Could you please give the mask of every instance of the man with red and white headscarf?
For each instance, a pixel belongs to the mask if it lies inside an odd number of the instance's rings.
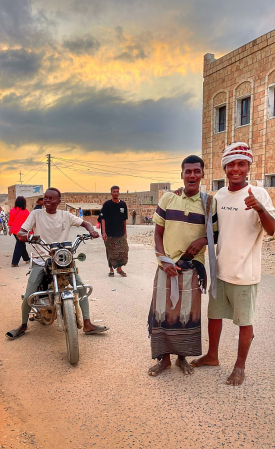
[[[217,299],[214,299],[210,292],[208,309],[209,327],[209,349],[206,355],[192,362],[190,366],[199,367],[205,365],[215,366],[219,364],[218,355],[218,349],[222,326],[222,319],[232,319],[233,323],[239,326],[239,335],[238,356],[233,370],[226,383],[233,386],[241,385],[244,380],[245,363],[253,337],[253,318],[255,310],[257,291],[257,287],[261,277],[261,249],[264,230],[271,236],[275,231],[275,210],[267,191],[263,188],[250,185],[246,181],[253,158],[252,151],[245,142],[236,142],[226,147],[223,153],[221,164],[226,174],[228,181],[228,187],[224,187],[217,192],[216,196],[219,234],[217,248]]]

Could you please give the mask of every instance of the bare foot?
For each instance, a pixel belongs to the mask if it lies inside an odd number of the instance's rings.
[[[182,370],[185,375],[189,375],[194,374],[194,369],[189,364],[185,358],[181,358],[180,360],[179,356],[176,360],[175,364]]]
[[[148,370],[148,375],[156,377],[157,376],[166,369],[170,368],[171,367],[171,363],[170,358],[168,362],[165,358],[164,358],[155,365]]]
[[[235,367],[232,372],[230,376],[228,378],[226,382],[227,385],[237,386],[242,384],[245,378],[245,373],[243,368]]]
[[[191,367],[200,367],[205,365],[214,366],[218,366],[219,364],[219,360],[210,356],[207,354],[198,359],[194,359],[190,364]]]
[[[90,320],[89,319],[85,319],[84,322],[83,328],[83,332],[87,332],[93,330],[95,330],[96,329],[96,325],[92,324]]]

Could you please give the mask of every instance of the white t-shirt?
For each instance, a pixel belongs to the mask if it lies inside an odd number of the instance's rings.
[[[249,185],[236,192],[229,191],[227,187],[221,188],[216,195],[219,234],[217,248],[217,278],[232,284],[243,285],[248,285],[260,283],[261,273],[261,250],[263,235],[263,230],[258,213],[253,209],[249,210],[245,210],[246,206],[244,200],[248,195],[248,188],[251,187],[253,195],[260,201],[268,212],[274,217],[275,215],[275,209],[267,192],[264,188]]]
[[[68,241],[70,228],[74,226],[80,227],[84,220],[66,211],[61,210],[57,210],[55,214],[50,214],[46,212],[46,209],[38,209],[32,211],[22,226],[25,231],[33,230],[34,235],[39,235],[46,243],[61,242]],[[34,245],[36,249],[44,258],[48,256],[48,252],[39,245]],[[39,258],[39,256],[35,250],[32,258]],[[39,263],[37,259],[35,263]]]

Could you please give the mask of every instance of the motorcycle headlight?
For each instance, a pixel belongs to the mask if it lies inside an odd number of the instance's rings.
[[[55,252],[53,259],[56,264],[62,267],[66,267],[67,266],[72,262],[73,258],[72,253],[68,250],[64,249],[60,249]]]

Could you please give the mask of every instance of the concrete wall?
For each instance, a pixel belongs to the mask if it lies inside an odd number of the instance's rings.
[[[202,147],[202,156],[205,162],[205,178],[203,182],[208,190],[212,190],[212,180],[226,178],[220,164],[223,150],[226,145],[236,141],[246,141],[252,149],[254,157],[254,162],[251,167],[250,179],[254,181],[265,181],[265,175],[275,173],[275,117],[269,115],[270,109],[268,99],[270,88],[275,82],[275,30],[249,43],[216,60],[211,53],[204,56],[203,110]],[[250,124],[237,127],[238,109],[238,100],[249,94],[251,98],[250,113]],[[215,106],[226,104],[226,129],[222,132],[215,132]]]

